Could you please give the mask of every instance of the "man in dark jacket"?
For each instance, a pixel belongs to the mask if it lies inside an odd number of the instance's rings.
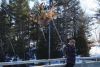
[[[67,46],[66,47],[66,51],[67,63],[65,67],[74,67],[75,63],[75,40],[73,39],[69,39],[69,42]]]

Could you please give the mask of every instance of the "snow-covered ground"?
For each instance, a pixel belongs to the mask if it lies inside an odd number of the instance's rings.
[[[92,47],[91,48],[89,52],[91,57],[92,56],[100,57],[100,45],[96,45]]]

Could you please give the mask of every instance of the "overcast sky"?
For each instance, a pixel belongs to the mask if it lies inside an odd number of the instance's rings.
[[[87,14],[91,16],[91,15],[95,14],[97,10],[99,7],[97,0],[80,0],[80,4],[82,8],[86,13]]]

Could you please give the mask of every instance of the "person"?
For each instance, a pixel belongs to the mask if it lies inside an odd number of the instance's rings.
[[[65,67],[74,67],[75,63],[75,40],[72,38],[70,38],[67,46],[66,47],[66,52],[67,64],[66,63]]]

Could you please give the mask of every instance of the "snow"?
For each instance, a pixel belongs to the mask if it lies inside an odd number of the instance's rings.
[[[92,46],[89,52],[91,57],[92,56],[100,57],[100,45],[97,45],[93,47]]]

